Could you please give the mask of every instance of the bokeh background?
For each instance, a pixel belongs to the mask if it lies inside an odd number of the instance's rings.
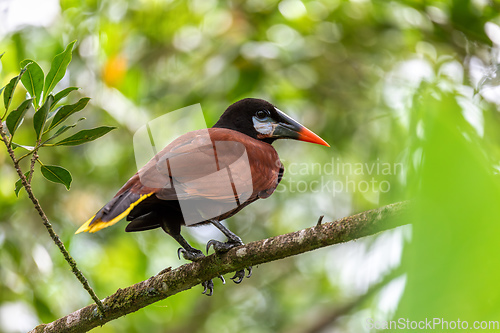
[[[53,225],[100,298],[158,273],[165,267],[184,264],[176,258],[177,243],[159,230],[130,234],[124,232],[124,222],[96,233],[74,235],[75,230],[109,200],[127,179],[137,171],[132,141],[135,131],[149,121],[175,110],[200,102],[208,126],[212,126],[228,105],[244,97],[265,98],[324,138],[333,148],[288,141],[274,143],[286,167],[283,183],[272,197],[253,204],[226,223],[245,243],[312,226],[322,214],[327,221],[402,200],[412,200],[415,208],[407,219],[414,224],[392,230],[371,237],[255,267],[253,276],[240,285],[215,283],[214,297],[201,296],[201,285],[93,330],[106,332],[369,332],[368,320],[444,318],[444,320],[500,321],[498,218],[500,151],[499,111],[500,3],[486,0],[385,1],[377,0],[249,0],[245,1],[105,0],[4,0],[0,2],[1,87],[19,72],[22,59],[35,59],[47,74],[52,58],[70,42],[78,39],[68,71],[58,87],[77,86],[82,88],[68,98],[71,103],[86,95],[93,99],[79,115],[88,118],[77,126],[81,129],[105,124],[119,127],[105,137],[82,146],[42,150],[39,157],[46,163],[62,165],[71,171],[74,179],[71,190],[44,180],[37,169],[32,186]],[[50,322],[92,302],[50,239],[23,190],[17,199],[13,189],[17,176],[4,149],[0,148],[0,332],[24,332],[43,322]],[[194,246],[202,249],[209,238],[223,239],[211,226],[182,231]],[[17,143],[30,144],[34,140],[29,118],[17,133]],[[18,105],[27,91],[19,87],[12,105]]]

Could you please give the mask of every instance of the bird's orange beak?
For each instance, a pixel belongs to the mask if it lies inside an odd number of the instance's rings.
[[[302,127],[298,132],[299,136],[298,134],[297,140],[313,143],[323,145],[329,147],[331,146],[324,140],[316,134],[307,128],[303,126]]]
[[[307,128],[284,113],[278,109],[276,109],[280,118],[278,122],[275,125],[271,137],[278,139],[282,138],[286,138],[309,142],[326,146],[331,147],[328,143],[316,134]]]

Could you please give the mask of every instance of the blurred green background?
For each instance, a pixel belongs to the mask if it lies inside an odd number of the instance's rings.
[[[274,143],[286,168],[283,182],[273,196],[253,204],[226,223],[246,243],[312,226],[322,214],[326,221],[411,198],[415,208],[408,218],[414,225],[388,231],[375,236],[255,267],[253,276],[239,285],[215,281],[214,297],[205,297],[201,285],[98,328],[94,332],[373,332],[366,320],[443,318],[448,321],[500,321],[498,217],[500,154],[500,80],[500,3],[486,0],[433,1],[327,0],[170,1],[166,0],[104,1],[0,0],[1,87],[20,71],[19,62],[27,58],[36,60],[47,74],[53,56],[73,40],[78,40],[67,75],[59,84],[59,89],[72,85],[82,88],[69,98],[71,103],[86,95],[92,98],[88,107],[78,115],[88,119],[78,125],[80,129],[105,124],[119,128],[95,142],[76,147],[60,147],[39,152],[43,162],[65,166],[74,176],[71,190],[44,180],[37,169],[32,186],[54,227],[100,298],[150,277],[166,267],[184,264],[176,257],[177,243],[159,230],[130,234],[124,232],[124,221],[95,234],[74,235],[74,231],[114,195],[124,182],[137,171],[132,141],[135,131],[147,122],[171,111],[200,102],[208,125],[212,126],[228,105],[244,97],[265,98],[327,140],[333,148],[289,141]],[[17,177],[4,148],[0,148],[0,332],[25,332],[41,322],[50,322],[92,302],[55,247],[23,190],[17,199],[13,191]],[[194,246],[201,249],[209,238],[223,239],[211,226],[182,231]],[[31,145],[34,136],[29,118],[17,133],[17,143]],[[27,91],[18,88],[12,105],[18,106]],[[394,268],[400,267],[396,278],[380,285]]]

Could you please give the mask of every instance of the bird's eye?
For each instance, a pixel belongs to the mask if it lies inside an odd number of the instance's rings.
[[[258,119],[262,120],[268,117],[268,115],[269,115],[267,111],[261,110],[259,111],[257,111],[256,116]]]

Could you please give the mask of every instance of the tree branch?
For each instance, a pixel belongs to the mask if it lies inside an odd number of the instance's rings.
[[[20,168],[19,162],[16,158],[3,127],[2,121],[0,119],[0,138],[4,143],[15,168],[28,195],[39,215],[50,236],[59,249],[70,266],[73,273],[77,278],[85,289],[96,303],[101,314],[104,314],[104,307],[92,288],[83,274],[78,268],[76,262],[66,249],[63,243],[53,228],[41,206],[34,194],[31,187],[31,181],[35,163],[38,158],[36,148],[33,154],[30,166],[30,172],[27,179]]]
[[[288,257],[330,245],[341,243],[366,236],[401,225],[409,223],[402,214],[408,210],[408,202],[400,202],[340,219],[330,223],[322,224],[295,232],[258,241],[234,248],[222,255],[213,254],[195,262],[183,265],[173,270],[169,267],[155,276],[124,289],[120,289],[115,293],[102,301],[106,311],[104,317],[99,315],[96,304],[89,305],[51,323],[39,325],[30,332],[36,333],[41,332],[84,332],[127,314],[134,312],[146,306],[193,287],[204,281],[215,278],[220,274],[225,274],[248,267]]]

